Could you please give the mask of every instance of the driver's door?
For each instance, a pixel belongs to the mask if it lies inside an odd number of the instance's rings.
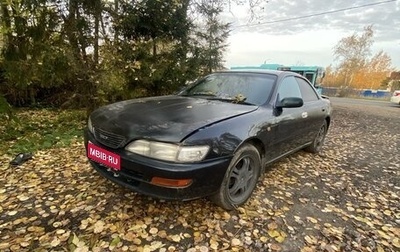
[[[298,108],[284,108],[281,110],[274,110],[274,119],[272,124],[270,138],[266,141],[271,141],[271,154],[276,158],[293,150],[300,146],[302,141],[302,128],[301,121],[306,116],[302,106]],[[280,84],[279,84],[275,102],[284,98],[293,97],[301,98],[301,92],[297,82],[293,76],[288,76],[283,79]]]

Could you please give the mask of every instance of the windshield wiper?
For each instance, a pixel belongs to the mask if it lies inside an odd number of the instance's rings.
[[[208,100],[216,100],[221,101],[234,103],[238,104],[249,105],[256,105],[245,101],[245,99],[239,99],[228,97],[216,97],[214,98],[208,98]]]
[[[185,96],[205,96],[216,97],[216,93],[215,95],[214,93],[210,91],[206,91],[205,92],[201,92],[187,93],[182,95]]]

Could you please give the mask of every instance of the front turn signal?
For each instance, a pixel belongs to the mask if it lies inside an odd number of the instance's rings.
[[[191,179],[172,179],[157,177],[153,177],[151,180],[151,184],[164,187],[175,188],[183,188],[189,186],[194,181]]]

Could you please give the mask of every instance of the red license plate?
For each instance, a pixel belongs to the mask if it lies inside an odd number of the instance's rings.
[[[91,142],[88,142],[88,147],[87,154],[88,158],[92,160],[105,165],[115,170],[120,170],[121,168],[121,161],[120,156],[116,154],[99,147],[95,145]]]

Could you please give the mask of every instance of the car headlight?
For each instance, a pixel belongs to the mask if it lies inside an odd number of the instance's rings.
[[[94,128],[91,121],[90,117],[89,117],[87,126],[89,131],[93,134],[94,134]]]
[[[182,146],[174,144],[158,142],[143,140],[137,140],[127,145],[125,149],[131,152],[141,155],[153,158],[167,161],[182,162],[194,162],[203,160],[209,150],[209,146]]]

